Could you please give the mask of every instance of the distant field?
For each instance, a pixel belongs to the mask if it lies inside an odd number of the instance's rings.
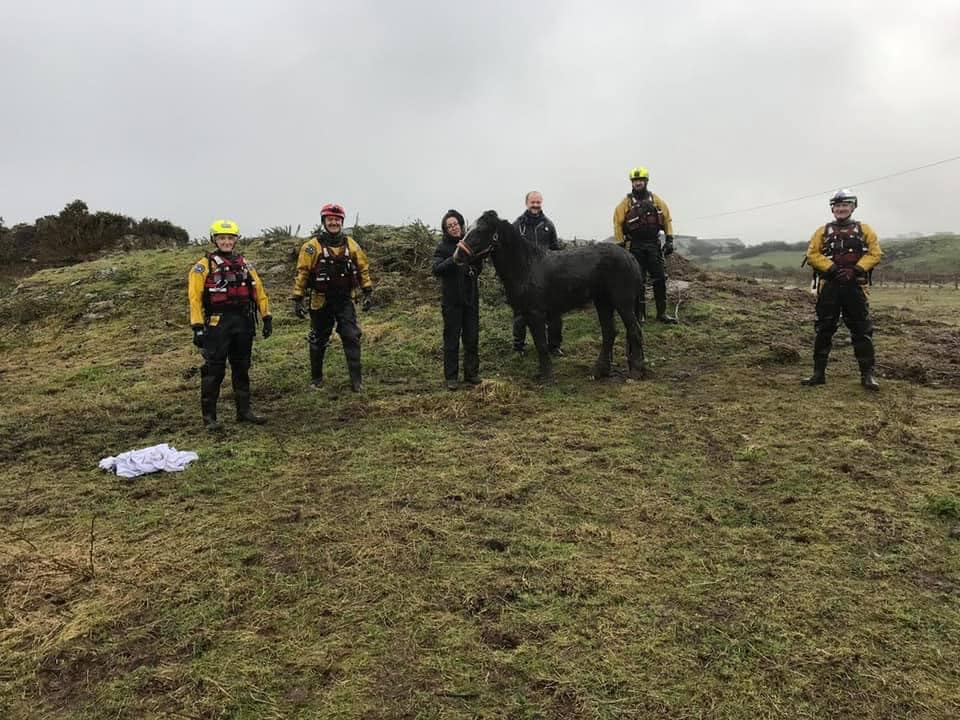
[[[905,240],[880,240],[884,252],[883,269],[888,270],[914,272],[949,272],[960,271],[960,236],[949,234],[943,234],[928,237]],[[802,251],[771,250],[749,258],[735,259],[730,256],[718,256],[705,260],[690,258],[697,264],[705,268],[717,270],[759,268],[766,265],[785,270],[799,268],[803,255]]]
[[[765,263],[780,269],[798,269],[803,259],[803,253],[794,251],[773,251],[749,258],[735,260],[728,256],[722,256],[714,258],[707,262],[696,260],[703,268],[720,270],[733,268],[739,266],[762,267]]]
[[[899,309],[907,309],[920,316],[928,319],[960,325],[960,291],[952,287],[944,288],[913,287],[907,288],[887,286],[883,287],[873,286],[870,296],[871,304],[876,308]]]

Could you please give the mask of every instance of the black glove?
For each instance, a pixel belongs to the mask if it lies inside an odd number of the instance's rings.
[[[665,257],[669,256],[674,253],[673,236],[666,236],[663,251]]]
[[[191,325],[193,333],[193,344],[197,347],[202,349],[204,345],[204,326],[200,324]]]
[[[297,318],[303,319],[307,317],[307,312],[304,306],[304,297],[293,297],[293,311]]]
[[[836,276],[839,269],[837,265],[832,264],[828,269],[821,274],[823,279],[828,280],[833,280]]]
[[[265,316],[262,320],[263,324],[262,327],[262,335],[264,339],[269,338],[272,334],[272,316]]]
[[[366,287],[363,291],[363,298],[361,307],[363,312],[369,312],[373,305],[372,300],[372,289]]]
[[[842,285],[848,285],[857,279],[857,274],[854,272],[852,267],[846,266],[837,269],[836,281]]]
[[[837,281],[842,284],[849,284],[854,282],[856,278],[856,274],[853,267],[845,266],[838,269],[835,276]]]

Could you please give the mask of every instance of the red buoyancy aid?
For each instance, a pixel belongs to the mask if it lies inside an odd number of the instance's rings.
[[[228,257],[215,253],[207,254],[209,270],[204,282],[204,303],[209,313],[230,310],[246,310],[254,303],[254,283],[249,266],[241,254]]]
[[[657,207],[651,194],[640,201],[632,193],[627,196],[631,201],[631,205],[624,218],[623,229],[625,236],[632,241],[646,241],[650,242],[658,240],[659,233],[664,227],[662,211]]]
[[[823,245],[823,254],[831,259],[839,267],[852,267],[869,251],[860,222],[854,221],[843,225],[835,222],[828,223],[824,228]]]
[[[321,250],[321,254],[311,272],[310,285],[315,292],[325,295],[348,295],[360,285],[359,269],[351,254],[348,241],[344,240],[344,252],[339,255],[332,253],[327,245],[318,238]]]

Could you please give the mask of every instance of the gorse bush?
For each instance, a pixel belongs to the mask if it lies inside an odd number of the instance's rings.
[[[267,228],[261,229],[260,236],[262,239],[270,241],[275,240],[285,240],[291,238],[299,237],[300,227],[298,224],[295,231],[292,225],[278,225]]]
[[[431,229],[419,219],[413,223],[403,226],[366,225],[357,227],[351,234],[367,253],[376,258],[381,269],[386,272],[401,272],[424,276],[431,275],[433,254],[440,237],[439,233]]]
[[[11,263],[32,259],[48,265],[68,264],[100,251],[121,246],[145,248],[171,244],[184,245],[190,240],[185,230],[166,220],[147,218],[137,221],[125,215],[103,211],[90,213],[87,204],[81,200],[74,200],[63,208],[59,214],[38,218],[34,224],[19,224],[8,230],[5,226],[0,234],[0,262]]]

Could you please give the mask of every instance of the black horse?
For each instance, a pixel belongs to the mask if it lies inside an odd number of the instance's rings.
[[[634,310],[641,281],[641,273],[637,260],[622,248],[611,243],[598,243],[550,253],[521,237],[510,222],[500,219],[495,211],[487,210],[458,245],[454,255],[455,262],[462,264],[489,254],[504,285],[509,305],[527,320],[539,357],[539,379],[545,381],[552,379],[552,367],[546,339],[546,319],[583,306],[592,300],[597,310],[602,332],[602,347],[593,369],[594,378],[610,376],[616,329],[612,313],[616,310],[626,327],[628,368],[632,374],[644,376],[642,333]]]

